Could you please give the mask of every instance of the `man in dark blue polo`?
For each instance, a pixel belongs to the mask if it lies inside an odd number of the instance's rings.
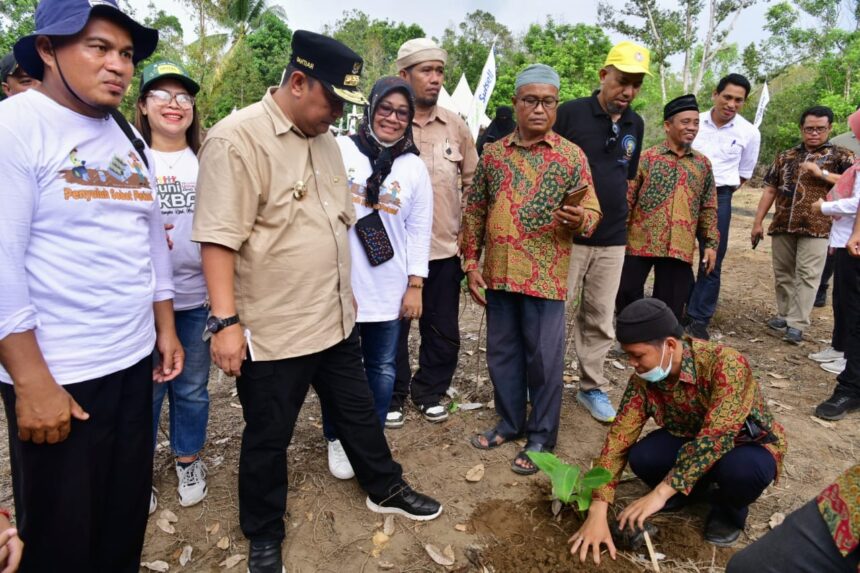
[[[647,49],[631,42],[623,41],[611,49],[599,74],[601,87],[590,96],[566,102],[559,107],[554,130],[583,149],[588,159],[603,216],[602,222],[590,238],[575,237],[570,263],[568,300],[577,304],[574,338],[581,374],[581,388],[576,398],[598,421],[611,422],[616,413],[604,391],[608,381],[603,372],[603,363],[615,337],[613,321],[615,299],[621,276],[627,239],[627,182],[636,176],[644,131],[644,121],[629,107],[641,88],[645,74],[651,75],[648,69],[650,56]]]

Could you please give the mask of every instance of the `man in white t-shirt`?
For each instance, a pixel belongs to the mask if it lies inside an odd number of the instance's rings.
[[[131,573],[138,572],[150,497],[152,462],[151,381],[172,379],[182,371],[183,351],[175,333],[172,304],[173,288],[167,246],[145,146],[135,146],[111,114],[116,111],[131,80],[135,63],[154,52],[158,32],[141,26],[118,9],[115,0],[41,0],[36,11],[36,32],[15,44],[17,63],[43,84],[0,105],[0,171],[4,179],[0,194],[0,389],[6,410],[17,522],[26,545],[21,572],[96,572]],[[152,355],[156,347],[161,361],[153,370]]]
[[[706,156],[711,162],[717,191],[719,243],[715,268],[707,274],[701,268],[686,308],[687,331],[692,337],[709,340],[708,326],[716,310],[720,287],[721,265],[726,253],[731,219],[731,204],[733,193],[751,177],[757,161],[760,144],[760,134],[757,128],[739,114],[751,90],[750,82],[742,75],[733,73],[721,78],[712,96],[714,106],[709,110],[701,113],[699,133],[693,143],[693,148]],[[704,246],[700,240],[700,258]]]

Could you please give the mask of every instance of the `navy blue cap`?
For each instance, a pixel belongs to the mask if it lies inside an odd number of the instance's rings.
[[[158,34],[157,30],[143,26],[122,11],[115,0],[40,0],[35,13],[35,32],[20,39],[14,46],[14,53],[18,63],[31,77],[41,80],[44,72],[43,63],[36,49],[36,37],[41,36],[72,36],[80,32],[86,25],[91,15],[101,15],[116,21],[131,33],[134,51],[132,60],[135,64],[148,57],[155,51],[158,41]]]
[[[10,52],[4,56],[0,62],[0,82],[6,82],[9,75],[13,75],[18,68],[18,65],[14,57],[14,53]]]

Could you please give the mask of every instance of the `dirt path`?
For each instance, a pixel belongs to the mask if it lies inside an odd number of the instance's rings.
[[[413,486],[442,500],[446,510],[438,520],[423,525],[396,518],[394,534],[384,546],[376,548],[371,540],[383,521],[364,507],[364,496],[354,480],[342,482],[329,476],[316,396],[309,396],[289,451],[289,494],[285,553],[289,572],[351,573],[383,571],[408,572],[445,571],[429,559],[423,545],[452,546],[457,560],[451,571],[481,571],[480,563],[497,572],[593,571],[594,567],[575,564],[567,553],[565,541],[576,529],[578,517],[566,510],[557,521],[550,513],[548,480],[540,476],[519,477],[508,469],[517,447],[511,443],[491,452],[478,452],[467,443],[470,435],[493,425],[494,413],[486,408],[454,414],[446,424],[432,425],[410,410],[405,428],[387,432],[391,447]],[[745,544],[765,533],[770,515],[799,507],[860,455],[860,416],[855,414],[832,426],[820,424],[811,417],[814,406],[829,395],[836,379],[804,357],[826,344],[832,325],[831,306],[815,310],[807,344],[799,349],[784,344],[763,325],[774,309],[769,239],[752,252],[748,238],[758,191],[743,191],[736,194],[729,253],[724,265],[721,304],[711,332],[748,355],[778,418],[787,428],[790,445],[783,478],[753,506],[743,540]],[[175,495],[176,479],[163,434],[156,458],[155,486],[160,490],[158,510],[150,522],[142,561],[165,560],[172,571],[245,571],[244,561],[229,569],[220,564],[233,555],[247,555],[247,544],[238,527],[237,466],[242,421],[232,379],[214,373],[210,386],[212,402],[208,442],[203,454],[209,468],[209,495],[205,501],[193,508],[180,508]],[[663,571],[720,571],[733,550],[715,550],[703,541],[700,533],[706,508],[698,505],[692,511],[655,517],[657,551],[664,553]],[[481,310],[464,299],[462,309],[463,341],[460,365],[454,383],[460,402],[489,402],[493,394],[486,374]],[[558,455],[567,461],[587,465],[601,447],[606,429],[575,403],[573,388],[565,390]],[[645,571],[647,566],[629,553],[603,565],[601,571]],[[0,505],[12,505],[7,452],[3,447],[0,456]],[[606,363],[607,372],[614,382],[608,394],[616,406],[630,372]],[[646,491],[643,484],[633,479],[621,485],[618,498],[623,504]],[[174,534],[163,533],[155,523],[162,509],[168,508],[178,516]],[[465,482],[465,472],[480,462],[486,466],[485,477],[478,483]],[[184,546],[193,546],[192,560],[183,568],[178,563]],[[230,544],[223,550],[216,544],[226,536]],[[569,363],[575,356],[571,343],[568,349]]]

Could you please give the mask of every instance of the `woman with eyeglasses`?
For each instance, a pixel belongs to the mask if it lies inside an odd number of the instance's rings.
[[[356,224],[350,228],[351,281],[357,308],[357,320],[366,374],[374,397],[374,404],[380,424],[384,426],[394,386],[396,350],[401,318],[420,318],[422,311],[422,288],[428,273],[433,207],[433,195],[429,174],[413,140],[412,125],[415,109],[413,92],[408,83],[398,77],[383,77],[374,84],[365,113],[356,134],[337,138],[343,157],[356,214]],[[351,479],[354,473],[335,431],[331,416],[323,412],[323,431],[328,443],[328,460],[331,473],[339,479]]]
[[[206,468],[198,454],[205,443],[209,406],[208,381],[210,365],[209,345],[202,338],[208,316],[206,283],[203,275],[199,246],[191,241],[191,229],[196,197],[195,188],[198,171],[197,155],[201,139],[195,97],[200,87],[179,64],[168,61],[158,61],[146,67],[142,73],[140,93],[136,108],[135,125],[151,148],[154,159],[159,200],[171,247],[171,258],[176,292],[174,302],[176,329],[186,354],[185,370],[171,382],[153,385],[153,439],[155,443],[164,395],[168,394],[169,406],[170,445],[175,456],[180,505],[188,507],[199,502],[206,496]],[[150,513],[154,512],[157,501],[153,490],[150,505]]]

